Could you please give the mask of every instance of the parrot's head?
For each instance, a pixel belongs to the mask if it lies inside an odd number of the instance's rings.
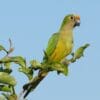
[[[61,28],[67,28],[65,27],[74,28],[77,26],[80,26],[80,16],[78,15],[70,14],[66,16],[65,17],[62,23]]]

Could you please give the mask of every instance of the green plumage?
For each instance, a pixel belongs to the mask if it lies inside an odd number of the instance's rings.
[[[59,33],[54,33],[50,39],[49,38],[48,47],[46,49],[47,56],[49,57],[54,51],[57,45],[59,38]]]
[[[56,33],[53,34],[49,40],[48,45],[45,51],[44,63],[45,61],[48,62],[46,61],[51,62],[61,62],[64,58],[65,60],[65,57],[69,55],[72,51],[73,45],[73,28],[77,25],[76,23],[78,19],[79,21],[79,16],[75,16],[72,14],[71,14],[67,16],[66,15],[61,25],[60,30]]]

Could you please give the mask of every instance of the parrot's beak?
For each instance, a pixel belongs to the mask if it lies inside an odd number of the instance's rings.
[[[80,26],[80,16],[76,15],[75,18],[75,22],[74,27],[79,26]]]

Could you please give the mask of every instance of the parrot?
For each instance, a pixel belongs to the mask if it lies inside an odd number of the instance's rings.
[[[45,59],[45,56],[44,58],[44,62],[60,62],[64,59],[72,52],[73,46],[73,30],[75,27],[80,25],[80,16],[78,15],[70,14],[66,16],[65,17],[58,32],[54,33],[49,40],[48,45],[45,51],[45,53],[48,59]]]
[[[80,16],[78,15],[73,14],[69,14],[65,16],[59,29],[58,32],[54,33],[49,40],[48,43],[46,50],[44,52],[43,64],[45,63],[49,64],[47,63],[57,63],[55,62],[59,63],[63,60],[72,52],[73,46],[73,30],[76,26],[80,26]],[[40,69],[38,76],[37,76],[31,80],[32,81],[28,83],[23,86],[23,91],[25,92],[24,97],[25,98],[30,92],[30,91],[34,90],[41,81],[42,80],[45,78],[48,73],[49,72],[41,71]]]

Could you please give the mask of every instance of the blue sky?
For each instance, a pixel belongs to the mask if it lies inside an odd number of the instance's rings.
[[[14,55],[21,55],[27,59],[28,61],[31,59],[36,59],[40,61],[42,60],[43,54],[43,50],[46,48],[47,42],[50,36],[55,32],[57,32],[64,16],[71,13],[79,14],[81,17],[81,26],[75,29],[74,32],[74,42],[75,44],[74,49],[75,49],[82,45],[86,43],[90,43],[92,45],[86,50],[85,55],[85,57],[80,59],[80,60],[70,66],[69,70],[69,75],[70,76],[66,77],[62,75],[57,76],[55,72],[49,74],[42,82],[33,93],[32,93],[28,96],[29,100],[83,100],[100,100],[100,63],[98,62],[100,58],[100,53],[99,55],[100,49],[99,43],[100,41],[100,12],[99,14],[100,6],[100,1],[98,0],[47,0],[0,0],[0,44],[4,44],[7,48],[8,46],[8,39],[11,38],[14,44],[15,50],[13,54]],[[19,82],[17,87],[16,85],[17,91],[18,94],[21,89],[22,83],[24,84],[27,80],[24,76],[24,75],[20,73],[19,75],[16,70],[13,74],[17,78],[20,83]],[[16,69],[17,69],[17,65],[12,66]]]

